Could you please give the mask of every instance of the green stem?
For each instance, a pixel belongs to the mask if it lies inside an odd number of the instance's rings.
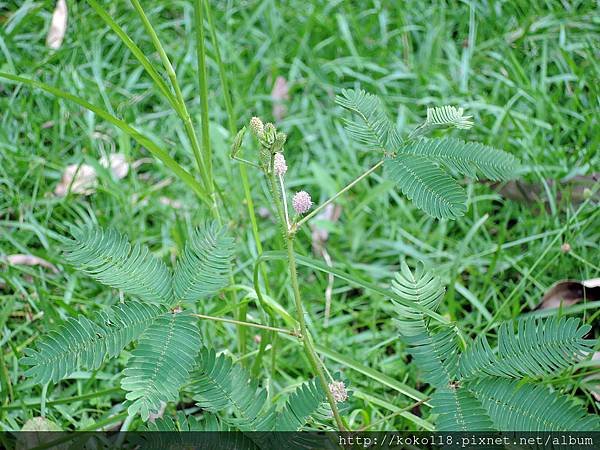
[[[302,341],[305,352],[314,371],[317,375],[328,400],[335,420],[339,430],[345,430],[345,426],[341,417],[334,398],[329,388],[328,381],[322,368],[320,359],[318,358],[314,349],[313,343],[304,319],[304,313],[298,281],[296,261],[293,247],[294,233],[287,229],[285,214],[282,203],[282,197],[286,193],[280,191],[273,168],[273,159],[271,156],[271,161],[269,165],[270,169],[268,177],[273,198],[279,217],[279,222],[284,232],[288,258],[288,265],[294,297],[297,319],[300,326],[300,331],[303,338]]]
[[[289,330],[281,328],[273,327],[265,325],[248,322],[244,322],[232,319],[223,318],[205,315],[199,314],[192,314],[192,316],[197,317],[203,319],[211,320],[221,322],[234,324],[246,327],[251,327],[266,330],[273,331],[285,334],[296,337],[300,337],[297,331],[293,330]]]
[[[213,20],[210,2],[205,2],[206,14],[214,50],[215,59],[218,67],[222,93],[228,118],[228,126],[230,134],[233,138],[236,135],[237,129],[236,125],[237,121],[231,98],[228,80],[225,68],[221,57],[220,46]],[[258,255],[259,257],[263,252],[262,243],[260,238],[254,205],[251,192],[247,171],[245,165],[239,164],[239,171],[245,198],[248,214],[250,220],[253,237]],[[269,287],[267,281],[267,273],[264,265],[261,265],[261,273],[265,286],[265,292],[269,295]],[[246,162],[259,168],[261,167],[248,161]]]
[[[64,398],[55,400],[47,401],[46,404],[47,407],[62,404],[68,404],[74,402],[95,398],[100,397],[114,393],[121,392],[121,388],[115,387],[117,388],[111,388],[104,390],[81,395]],[[38,402],[29,402],[9,405],[0,407],[0,411],[19,410],[26,408],[30,408],[37,407],[41,405],[41,400]]]
[[[206,56],[204,40],[204,10],[203,6],[204,0],[196,0],[194,3],[197,61],[198,65],[198,77],[200,92],[200,109],[202,133],[201,133],[204,152],[204,159],[208,175],[209,191],[214,192],[212,168],[212,151],[210,142],[208,104],[208,89],[206,65]]]
[[[176,74],[170,61],[154,29],[148,19],[141,5],[138,0],[130,0],[137,12],[159,55],[172,86],[175,92],[176,99],[179,106],[176,111],[183,121],[184,127],[191,144],[193,153],[201,175],[202,180],[209,194],[213,199],[214,205],[214,187],[212,184],[212,177],[209,168],[210,166],[209,161],[205,161],[201,155],[199,143],[177,79]]]
[[[82,98],[35,80],[6,73],[0,71],[0,77],[24,84],[28,86],[41,89],[57,97],[73,102],[94,113],[101,118],[111,123],[131,137],[147,150],[155,157],[161,161],[170,169],[197,194],[200,199],[210,205],[212,205],[203,185],[199,183],[196,179],[166,152],[148,137],[137,130],[127,123],[99,107],[88,102]]]
[[[303,338],[302,340],[306,354],[314,370],[317,374],[323,389],[326,394],[329,403],[335,420],[340,431],[346,430],[341,417],[334,398],[329,388],[327,379],[321,365],[322,363],[316,354],[311,337],[305,323],[304,316],[304,312],[298,283],[296,262],[293,247],[293,235],[289,232],[286,238],[286,243],[288,255],[288,263],[298,320]]]
[[[349,190],[358,183],[380,167],[384,163],[383,159],[358,177],[329,199],[322,204],[317,207],[307,215],[295,224],[293,225],[293,229],[295,230],[299,229],[302,225],[319,213],[321,210],[334,201],[343,194]]]

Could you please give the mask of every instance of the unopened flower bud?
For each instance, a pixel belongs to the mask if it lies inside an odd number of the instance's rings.
[[[299,191],[293,196],[292,203],[294,210],[299,214],[303,214],[310,210],[312,206],[312,201],[310,195],[305,191]]]
[[[264,127],[263,123],[260,118],[256,117],[252,117],[250,121],[250,127],[255,135],[260,138],[264,133]]]
[[[275,138],[272,149],[273,152],[281,152],[285,143],[287,139],[287,135],[286,134],[281,132],[277,132]]]
[[[260,141],[263,146],[270,151],[275,143],[276,137],[277,132],[275,127],[272,123],[268,123],[264,125],[262,136],[260,136]]]
[[[328,385],[331,392],[336,403],[341,403],[347,400],[348,396],[348,393],[346,389],[345,385],[343,381],[334,381]]]
[[[283,154],[281,153],[276,153],[274,156],[274,161],[273,165],[274,169],[276,175],[281,176],[282,176],[286,173],[288,168]]]

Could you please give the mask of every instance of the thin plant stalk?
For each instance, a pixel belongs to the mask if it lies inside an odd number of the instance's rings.
[[[297,313],[297,318],[300,326],[300,330],[305,351],[312,366],[318,377],[329,402],[333,415],[339,430],[345,430],[345,426],[341,417],[334,398],[329,388],[328,381],[324,373],[321,360],[317,356],[313,344],[311,336],[306,326],[304,318],[304,311],[298,282],[296,262],[293,246],[294,235],[289,232],[286,238],[286,243],[288,255],[288,265]]]
[[[294,230],[298,229],[305,223],[316,215],[324,208],[365,178],[367,177],[381,166],[385,162],[382,160],[376,164],[347,185],[333,196],[323,203],[317,207],[303,218],[293,225]]]
[[[0,78],[4,78],[10,80],[35,88],[41,89],[55,96],[69,101],[79,105],[95,114],[99,117],[114,125],[136,141],[158,159],[194,191],[200,199],[210,205],[210,202],[205,189],[203,185],[176,161],[163,149],[148,137],[138,131],[129,124],[118,118],[101,108],[79,97],[44,83],[31,79],[22,77],[7,73],[0,72]]]
[[[177,79],[176,74],[168,57],[154,29],[148,19],[141,5],[138,0],[130,0],[137,12],[159,55],[175,93],[176,99],[180,107],[177,111],[182,119],[186,133],[191,143],[193,153],[205,187],[212,199],[214,214],[218,215],[218,209],[215,204],[215,199],[214,186],[212,182],[212,175],[209,169],[209,161],[206,161],[206,148],[204,158],[201,152],[197,136]]]
[[[196,41],[196,46],[198,69],[198,77],[200,92],[200,113],[201,117],[202,141],[204,152],[204,158],[209,179],[208,180],[209,186],[213,186],[214,181],[212,171],[212,151],[210,142],[208,104],[208,86],[206,66],[206,55],[204,39],[204,10],[203,6],[204,0],[194,0],[194,14]],[[214,196],[214,187],[212,190]]]
[[[334,398],[329,388],[328,381],[324,372],[321,360],[317,357],[311,337],[304,318],[304,311],[298,282],[296,262],[293,245],[295,233],[288,228],[286,222],[286,217],[282,202],[285,191],[279,188],[273,164],[273,157],[272,157],[269,165],[270,171],[268,178],[274,202],[278,213],[280,224],[284,230],[287,252],[288,268],[292,285],[297,318],[299,324],[304,349],[310,363],[320,382],[325,393],[334,418],[339,430],[345,430],[345,426],[341,417]]]
[[[228,127],[232,138],[236,133],[236,124],[237,122],[230,93],[226,71],[221,56],[219,42],[213,20],[212,13],[209,1],[205,2],[198,0],[195,5],[195,10],[201,9],[201,3],[204,3],[206,10],[206,17],[214,50],[214,56],[218,67],[222,93],[228,118]],[[256,248],[259,258],[263,251],[262,244],[258,230],[258,225],[247,172],[246,167],[242,164],[238,164],[248,215],[251,225],[252,233]],[[245,353],[246,347],[245,333],[243,327],[238,328],[239,347],[240,353]],[[253,368],[253,372],[258,371],[258,365],[261,360],[266,345],[261,345]],[[261,273],[267,294],[269,293],[268,281],[265,266],[261,264]],[[239,321],[245,321],[247,309],[241,308],[238,315]],[[202,11],[196,11],[196,15],[200,15]],[[199,73],[200,81],[203,75]],[[200,54],[197,60],[201,61]],[[203,117],[203,124],[206,122]],[[248,161],[243,161],[252,164],[254,164]],[[196,28],[202,28],[200,25]],[[202,38],[202,46],[204,41]]]
[[[207,315],[197,314],[191,314],[195,317],[202,319],[210,320],[220,322],[229,323],[246,327],[250,327],[255,328],[281,333],[300,338],[303,337],[295,330],[291,330],[259,324],[248,322],[244,322],[232,319],[211,316]]]
[[[221,55],[219,42],[213,20],[210,2],[205,2],[206,16],[211,36],[211,40],[214,50],[214,56],[218,67],[222,93],[228,118],[228,128],[231,136],[235,136],[237,129],[237,119],[231,98],[227,73],[224,66]],[[263,252],[263,248],[258,229],[258,225],[247,172],[246,168],[243,164],[239,164],[239,171],[245,198],[248,214],[251,224],[252,233],[256,248],[259,258]],[[269,290],[265,266],[261,264],[261,273],[265,286],[265,292],[269,295]],[[237,158],[241,161],[259,168],[255,163]]]

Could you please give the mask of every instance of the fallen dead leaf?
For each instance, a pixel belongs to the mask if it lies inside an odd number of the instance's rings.
[[[546,309],[557,308],[561,306],[570,306],[584,299],[587,301],[595,301],[600,300],[600,278],[596,278],[582,281],[572,280],[562,280],[554,284],[544,295],[541,301],[535,309]]]
[[[69,192],[77,194],[88,195],[92,194],[95,190],[97,179],[96,171],[92,166],[85,164],[71,164],[66,167],[61,179],[54,192],[58,196],[63,197]]]
[[[511,200],[527,203],[548,203],[544,186],[538,183],[531,183],[520,180],[512,180],[507,182],[488,182],[491,188],[495,190],[504,197]],[[586,200],[586,190],[591,189],[600,179],[600,173],[593,173],[589,175],[579,175],[558,182],[560,189],[557,190],[556,201],[560,202],[568,193],[568,197],[573,204],[579,204]],[[549,179],[545,182],[551,187],[556,184],[556,180]],[[600,201],[600,192],[597,192],[595,196]]]
[[[35,417],[26,421],[21,430],[24,433],[18,433],[16,449],[19,450],[23,450],[45,445],[56,440],[56,436],[52,433],[45,433],[48,432],[57,432],[62,431],[62,428],[54,422],[44,417]],[[51,447],[59,450],[65,450],[70,446],[67,444],[60,444]]]
[[[42,266],[43,267],[49,269],[54,273],[58,273],[59,271],[56,266],[49,262],[39,257],[31,255],[21,254],[12,254],[14,255],[9,255],[4,258],[6,262],[10,265]]]
[[[120,153],[111,153],[108,157],[104,156],[100,159],[100,163],[103,167],[110,168],[116,179],[121,179],[128,175],[129,169],[129,165],[124,154]]]
[[[289,91],[289,87],[287,82],[285,78],[281,76],[278,76],[275,81],[273,89],[271,93],[271,97],[273,101],[273,105],[272,112],[274,118],[278,121],[282,120],[285,116],[287,112],[287,108],[284,102],[290,100]]]
[[[86,195],[90,195],[95,192],[97,185],[97,174],[95,169],[91,165],[85,164],[73,164],[66,167],[61,179],[54,192],[58,196],[65,196],[69,191],[69,187],[71,193]],[[100,160],[100,164],[104,167],[110,169],[116,179],[123,179],[128,173],[130,168],[128,163],[124,154],[120,153],[112,153],[108,157],[104,156]]]
[[[47,35],[46,44],[49,48],[56,50],[60,48],[63,42],[66,33],[68,13],[66,0],[58,0],[52,16],[50,27]]]

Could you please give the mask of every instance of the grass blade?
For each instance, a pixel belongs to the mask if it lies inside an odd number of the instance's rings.
[[[154,67],[142,51],[127,34],[99,4],[94,0],[88,0],[88,3],[112,30],[118,36],[140,63],[154,82],[157,87],[177,112],[178,110],[178,104],[176,99],[163,78]]]
[[[139,1],[140,0],[130,0],[136,10],[161,59],[175,93],[176,100],[179,108],[176,108],[183,121],[185,129],[191,143],[194,156],[204,183],[211,197],[214,192],[214,188],[212,180],[212,172],[208,169],[209,163],[202,154],[198,140],[178,82],[175,71],[152,25],[146,15]],[[213,210],[218,216],[218,208],[214,207]]]
[[[0,72],[0,77],[43,90],[57,97],[73,102],[94,113],[103,119],[114,125],[135,140],[170,169],[197,194],[200,199],[210,205],[211,205],[210,199],[206,194],[204,189],[192,175],[187,171],[164,150],[153,141],[146,136],[139,132],[130,125],[99,107],[90,103],[79,97],[46,84],[38,81],[7,73]]]

